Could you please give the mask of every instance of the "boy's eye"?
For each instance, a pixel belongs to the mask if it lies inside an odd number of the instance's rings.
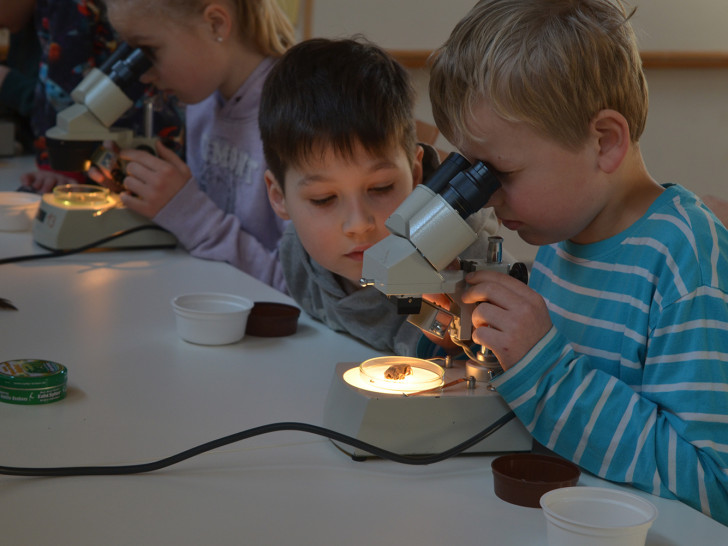
[[[393,183],[383,186],[379,186],[371,188],[370,191],[371,191],[378,194],[382,194],[387,193],[392,190],[394,189],[394,183]]]
[[[322,207],[331,204],[335,198],[336,197],[332,195],[326,197],[314,199],[314,198],[309,199],[309,202],[313,205],[318,207]]]

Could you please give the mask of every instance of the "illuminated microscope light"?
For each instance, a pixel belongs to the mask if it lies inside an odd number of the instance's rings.
[[[442,387],[444,382],[444,369],[430,361],[409,357],[388,356],[374,358],[364,361],[357,367],[347,370],[342,377],[349,384],[354,387],[372,392],[395,394],[408,394],[435,388]],[[405,373],[394,374],[390,373],[393,367],[399,370],[408,369]],[[396,375],[400,378],[392,378]]]

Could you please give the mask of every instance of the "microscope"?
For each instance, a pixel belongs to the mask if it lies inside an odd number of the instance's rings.
[[[123,162],[117,158],[115,152],[104,147],[104,142],[110,141],[122,148],[145,149],[154,154],[154,146],[151,102],[145,105],[145,134],[137,137],[131,129],[112,126],[134,103],[129,90],[151,66],[151,62],[140,48],[134,49],[123,43],[101,67],[92,69],[70,94],[75,103],[58,113],[55,126],[45,132],[51,168],[58,171],[85,172],[93,165],[118,182],[123,181]],[[33,227],[34,240],[41,246],[53,250],[77,249],[107,238],[104,248],[171,247],[176,246],[176,238],[144,217],[125,208],[118,195],[101,186],[73,184],[54,188],[53,192],[43,196]],[[130,234],[117,238],[111,236],[126,232]]]
[[[484,258],[461,260],[457,257],[479,237],[464,219],[481,209],[500,186],[498,179],[482,161],[472,165],[462,156],[453,152],[443,162],[437,171],[423,184],[418,185],[409,196],[388,219],[385,224],[391,234],[365,252],[361,280],[362,286],[373,286],[393,300],[400,314],[409,314],[408,320],[419,328],[440,338],[449,333],[453,341],[464,348],[470,357],[469,370],[476,379],[487,380],[500,371],[500,367],[491,352],[482,347],[476,354],[470,353],[465,343],[470,340],[472,327],[471,317],[474,306],[462,303],[460,296],[466,287],[465,276],[468,272],[486,269],[501,271],[527,283],[528,271],[524,263],[507,264],[502,261],[502,238],[497,236],[489,237],[487,254]],[[424,294],[446,294],[451,301],[449,310],[422,299]]]
[[[89,169],[91,159],[105,141],[114,141],[120,148],[145,147],[151,152],[154,148],[153,143],[151,110],[145,111],[145,136],[136,137],[131,129],[111,126],[133,105],[133,98],[128,95],[131,88],[151,66],[151,62],[140,48],[133,49],[127,44],[122,44],[100,68],[93,68],[71,93],[74,104],[58,113],[55,126],[46,131],[46,140],[51,168],[60,171],[83,172]]]
[[[502,263],[502,238],[490,237],[485,258],[459,260],[458,256],[479,237],[465,219],[483,207],[501,183],[482,161],[472,165],[462,156],[453,152],[425,183],[419,185],[385,222],[391,234],[364,252],[362,286],[373,286],[392,300],[401,314],[410,314],[408,320],[423,330],[442,338],[447,334],[465,350],[468,361],[447,358],[427,360],[402,356],[376,357],[360,363],[341,362],[336,367],[325,405],[324,424],[330,428],[400,454],[428,454],[439,453],[478,433],[483,427],[507,416],[511,409],[490,385],[491,379],[502,371],[495,356],[484,347],[474,353],[466,343],[471,338],[473,305],[463,305],[460,296],[466,287],[465,276],[471,270],[493,269],[527,281],[526,265]],[[512,420],[469,449],[468,453],[493,453],[531,450],[531,435],[517,419]],[[448,310],[422,299],[425,294],[446,294],[451,302]],[[339,449],[358,460],[369,457],[367,451],[334,442]]]

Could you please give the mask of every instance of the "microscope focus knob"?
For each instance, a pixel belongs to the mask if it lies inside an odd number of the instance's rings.
[[[525,284],[528,284],[528,277],[529,275],[527,267],[524,263],[520,262],[516,262],[510,266],[509,275],[519,280]]]

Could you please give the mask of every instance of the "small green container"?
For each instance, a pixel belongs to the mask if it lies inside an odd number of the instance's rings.
[[[28,405],[36,405],[54,402],[66,398],[67,368],[60,364],[51,361],[28,359],[18,359],[0,363],[0,401],[8,403]]]

